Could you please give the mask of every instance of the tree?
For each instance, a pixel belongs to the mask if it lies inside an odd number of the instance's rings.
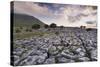
[[[27,29],[24,31],[28,32],[32,32],[32,29],[25,28]]]
[[[86,31],[91,31],[93,29],[91,28],[87,28]]]
[[[64,28],[64,26],[60,26],[60,28]]]
[[[81,29],[85,29],[87,27],[85,26],[80,26]]]
[[[33,26],[32,24],[32,29],[39,29],[40,27],[40,25],[38,24],[34,24]]]
[[[49,25],[45,24],[44,27],[45,28],[49,28]]]
[[[97,6],[92,6],[92,9],[95,10],[97,9]]]
[[[50,23],[50,28],[56,28],[58,26],[54,23],[52,23],[51,25]]]

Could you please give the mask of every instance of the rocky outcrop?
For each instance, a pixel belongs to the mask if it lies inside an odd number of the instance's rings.
[[[29,39],[28,37],[28,39],[18,40],[14,41],[14,49],[12,57],[14,57],[14,64],[15,66],[22,65],[30,65],[45,64],[62,63],[78,62],[91,61],[97,61],[97,37],[96,33],[98,33],[94,30],[88,31],[81,29],[83,30],[79,29],[78,30],[70,29],[65,29],[62,31],[60,31],[58,35],[53,35],[45,37],[44,36],[42,37],[33,37]]]

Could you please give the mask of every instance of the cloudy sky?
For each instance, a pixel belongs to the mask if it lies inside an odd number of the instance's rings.
[[[91,27],[96,28],[97,26],[97,7],[95,6],[79,5],[63,4],[46,3],[27,2],[15,1],[14,4],[14,13],[17,13],[30,15],[35,17],[47,24],[55,23],[59,26],[61,25],[65,26],[78,27],[82,25],[84,25],[88,27]]]

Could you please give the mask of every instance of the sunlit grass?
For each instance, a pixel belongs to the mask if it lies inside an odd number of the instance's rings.
[[[22,39],[26,38],[35,37],[33,36],[41,37],[45,35],[50,35],[52,33],[48,32],[42,32],[36,31],[38,32],[28,32],[16,33],[13,34],[14,38],[14,40],[18,39]]]

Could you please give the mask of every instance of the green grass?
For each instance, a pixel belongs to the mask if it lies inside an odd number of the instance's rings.
[[[48,32],[42,32],[36,31],[38,32],[27,32],[19,33],[15,33],[13,34],[14,38],[14,40],[19,39],[29,38],[32,37],[36,36],[39,37],[43,37],[41,36],[52,34]]]

